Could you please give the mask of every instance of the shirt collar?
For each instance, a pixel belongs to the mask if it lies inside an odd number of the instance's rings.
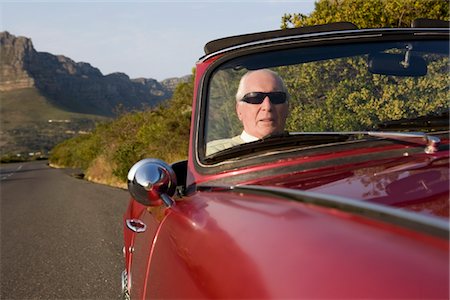
[[[245,132],[245,129],[240,136],[243,141],[247,143],[252,142],[259,140],[259,138],[257,138]]]

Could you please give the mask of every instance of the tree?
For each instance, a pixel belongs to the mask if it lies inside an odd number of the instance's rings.
[[[299,27],[345,21],[351,22],[360,28],[395,27],[410,27],[413,20],[419,18],[426,18],[444,20],[449,20],[449,2],[446,0],[320,0],[315,3],[315,10],[308,16],[299,13],[289,14],[285,14],[282,18],[281,26],[283,29],[293,27]]]
[[[285,79],[288,87],[292,94],[291,113],[287,123],[289,131],[319,131],[362,130],[374,128],[385,121],[416,117],[439,111],[448,110],[448,76],[448,57],[427,57],[429,73],[425,78],[382,77],[367,72],[366,57],[330,61],[314,62],[293,67],[285,67],[277,70]],[[361,28],[394,27],[410,27],[412,20],[419,18],[427,18],[449,20],[449,6],[448,1],[437,0],[433,1],[405,0],[320,0],[316,3],[315,10],[308,16],[301,14],[285,14],[282,18],[282,28],[324,24],[332,22],[349,21]]]

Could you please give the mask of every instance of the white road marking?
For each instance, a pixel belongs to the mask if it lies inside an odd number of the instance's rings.
[[[11,176],[16,172],[22,169],[23,165],[19,165],[16,169],[16,170],[10,173],[4,175],[1,179],[1,180],[5,180],[9,178]]]

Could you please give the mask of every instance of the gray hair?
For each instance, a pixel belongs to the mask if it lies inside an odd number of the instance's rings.
[[[245,95],[244,93],[245,81],[247,77],[251,74],[255,72],[262,71],[264,71],[273,75],[281,89],[282,92],[285,92],[289,100],[289,93],[285,84],[282,78],[275,71],[268,69],[257,69],[259,70],[255,70],[249,71],[241,77],[236,95],[236,101],[240,101]]]

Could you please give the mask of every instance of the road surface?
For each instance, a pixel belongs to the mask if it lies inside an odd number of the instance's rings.
[[[1,211],[1,299],[120,299],[120,274],[123,269],[122,250],[122,215],[125,211],[128,200],[128,193],[120,189],[92,183],[70,176],[70,170],[48,168],[46,160],[27,163],[3,164],[0,168],[1,183],[0,187]]]

